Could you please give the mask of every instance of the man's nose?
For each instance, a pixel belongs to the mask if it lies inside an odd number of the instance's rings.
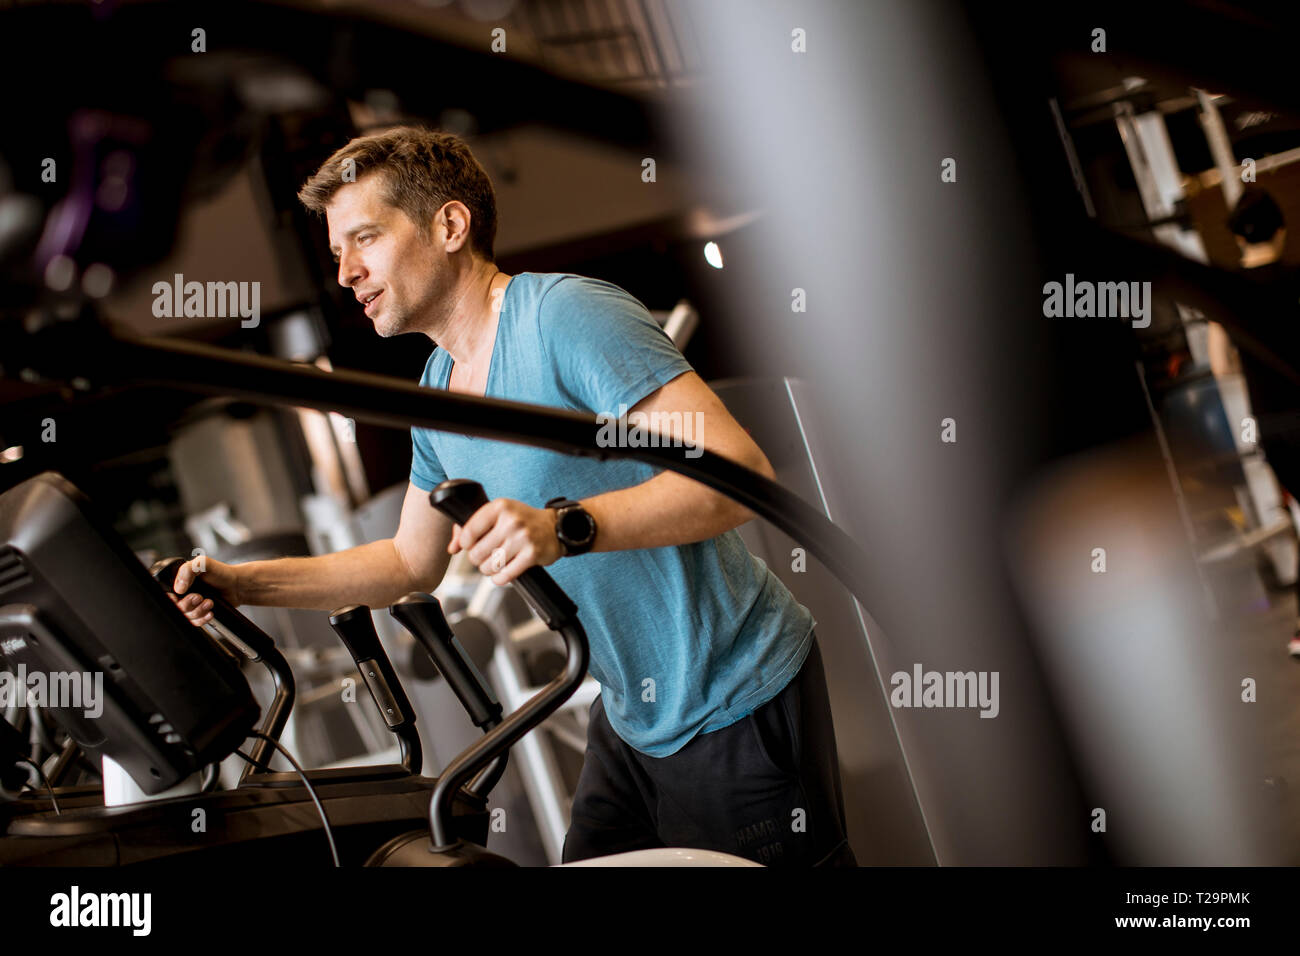
[[[364,273],[364,268],[358,259],[342,254],[339,263],[338,280],[339,284],[345,287],[351,287],[361,280]]]

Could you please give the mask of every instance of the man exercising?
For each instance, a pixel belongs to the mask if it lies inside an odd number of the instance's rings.
[[[848,845],[830,708],[812,616],[744,545],[735,528],[754,516],[747,509],[691,479],[630,460],[602,462],[520,445],[412,428],[413,461],[396,536],[333,554],[230,565],[207,558],[204,578],[233,603],[328,609],[353,603],[383,608],[411,591],[432,592],[458,550],[499,586],[533,566],[545,566],[575,602],[590,640],[590,670],[602,688],[591,708],[587,750],[563,850],[565,862],[641,848],[683,846],[725,851],[772,865],[857,865]],[[504,274],[494,265],[495,199],[490,179],[463,142],[452,134],[402,127],[354,139],[328,159],[298,193],[306,207],[325,217],[340,284],[351,290],[382,337],[418,331],[435,343],[420,385],[593,413],[659,412],[696,423],[697,444],[772,478],[768,460],[635,298],[611,283],[567,274]],[[428,492],[447,477],[479,480],[490,500],[461,528],[429,505]],[[211,603],[186,592],[196,572],[188,565],[176,578],[179,607],[199,626],[211,618]]]

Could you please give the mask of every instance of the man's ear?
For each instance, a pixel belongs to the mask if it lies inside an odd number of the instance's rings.
[[[467,207],[459,201],[453,200],[443,205],[439,211],[437,225],[444,240],[444,247],[447,252],[456,252],[468,245],[471,215]]]

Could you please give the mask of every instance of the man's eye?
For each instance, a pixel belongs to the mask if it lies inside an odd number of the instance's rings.
[[[359,236],[357,240],[359,244],[365,242],[374,238],[373,234],[364,234],[366,235]]]

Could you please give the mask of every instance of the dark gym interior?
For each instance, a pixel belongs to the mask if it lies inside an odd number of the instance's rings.
[[[842,788],[844,844],[858,867],[1287,867],[1300,864],[1300,92],[1293,73],[1296,10],[1271,1],[1054,4],[1021,14],[1001,4],[582,0],[177,2],[0,2],[0,62],[10,96],[0,141],[0,650],[4,673],[107,672],[103,721],[5,696],[0,866],[185,866],[352,865],[561,865],[602,687],[588,663],[583,614],[554,583],[498,587],[462,552],[429,594],[386,607],[227,605],[196,629],[168,597],[182,564],[312,560],[397,536],[412,473],[412,429],[427,427],[593,455],[591,409],[533,416],[482,397],[423,403],[413,392],[437,344],[421,333],[383,336],[341,277],[327,224],[298,199],[304,184],[351,139],[410,125],[460,136],[493,183],[498,218],[493,266],[507,276],[585,276],[632,296],[772,465],[772,479],[713,457],[627,456],[696,479],[751,508],[738,533],[748,551],[815,620]],[[181,304],[189,283],[254,290],[256,309],[235,314]],[[229,815],[212,839],[177,828],[167,809],[209,806]],[[477,498],[464,486],[424,506],[448,521]],[[318,785],[335,835],[329,842],[299,769]],[[547,706],[506,743],[511,714]],[[644,640],[669,640],[663,622],[645,618]],[[739,862],[777,862],[775,843]]]

